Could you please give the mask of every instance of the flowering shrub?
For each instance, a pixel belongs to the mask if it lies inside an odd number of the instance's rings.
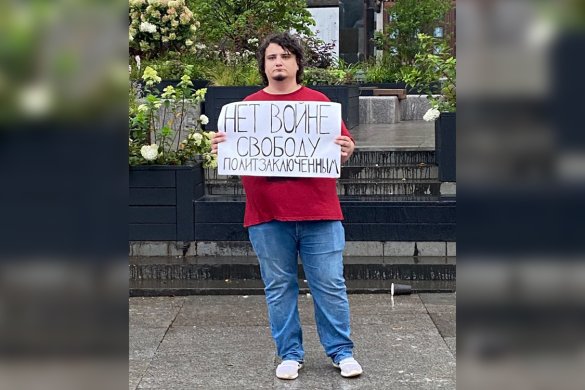
[[[432,122],[439,118],[440,114],[440,111],[437,109],[433,107],[427,110],[427,112],[423,115],[423,119],[426,121]]]
[[[130,109],[129,165],[153,164],[170,165],[183,165],[195,160],[201,156],[205,167],[217,167],[216,155],[211,153],[211,140],[213,132],[206,132],[201,129],[210,120],[204,115],[200,115],[193,123],[189,123],[189,116],[193,114],[193,109],[198,106],[204,99],[206,89],[193,90],[193,85],[188,75],[183,75],[176,88],[168,85],[161,94],[156,90],[152,90],[153,86],[161,81],[155,70],[147,66],[142,77],[145,83],[145,96],[130,102]]]
[[[431,109],[435,109],[441,112],[454,112],[456,109],[456,60],[452,55],[445,42],[436,38],[423,34],[417,34],[421,45],[421,51],[415,55],[414,65],[401,69],[402,79],[409,85],[427,91],[428,98],[431,103]],[[441,88],[439,97],[433,96],[432,87],[439,81]],[[434,116],[432,113],[427,112],[426,118],[430,118]]]
[[[129,0],[129,34],[130,48],[133,54],[139,54],[147,58],[161,55],[168,52],[182,53],[195,51],[195,33],[200,24],[195,19],[193,13],[185,4],[185,0]]]

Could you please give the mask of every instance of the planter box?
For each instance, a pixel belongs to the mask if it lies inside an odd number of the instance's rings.
[[[194,236],[193,228],[194,224],[193,201],[200,198],[204,195],[204,178],[201,163],[194,166],[133,166],[129,168],[129,240],[134,241],[144,241],[148,240],[165,241],[192,241]]]
[[[435,149],[436,161],[438,165],[438,177],[440,181],[447,182],[456,182],[456,113],[448,112],[442,112],[439,117],[435,122]]]
[[[206,129],[216,131],[217,129],[217,122],[223,105],[235,102],[242,101],[245,97],[262,89],[262,86],[208,86],[205,101],[202,105],[204,107],[203,112],[209,119],[209,124],[206,125]]]
[[[217,121],[223,105],[234,102],[241,101],[247,96],[263,88],[260,86],[239,86],[227,87],[209,86],[204,104],[204,113],[209,117],[209,123],[205,128],[209,130],[217,130]],[[342,117],[348,129],[351,129],[359,124],[359,88],[356,86],[343,86],[309,86],[309,88],[316,90],[325,94],[332,102],[336,102],[342,104]]]
[[[349,130],[359,125],[359,101],[360,91],[357,85],[322,86],[315,85],[317,86],[309,86],[313,89],[323,93],[333,102],[340,103],[342,107],[342,118]]]

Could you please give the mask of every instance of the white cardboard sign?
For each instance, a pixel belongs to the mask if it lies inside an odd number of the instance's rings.
[[[340,174],[340,146],[334,143],[335,138],[341,134],[341,107],[340,103],[323,102],[278,101],[245,101],[224,105],[218,120],[218,130],[226,133],[226,141],[218,144],[218,174],[226,175],[297,177],[319,177],[338,178]]]

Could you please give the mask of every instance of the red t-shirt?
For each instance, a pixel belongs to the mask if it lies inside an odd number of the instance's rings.
[[[336,178],[304,178],[241,176],[247,199],[244,220],[244,227],[246,227],[274,220],[283,221],[341,220],[343,217],[336,189]],[[244,101],[330,101],[324,94],[303,86],[298,90],[288,94],[270,94],[261,90],[247,97]],[[352,137],[342,120],[341,134]]]

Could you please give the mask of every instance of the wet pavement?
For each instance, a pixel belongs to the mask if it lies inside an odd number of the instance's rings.
[[[349,294],[352,322],[352,335],[355,345],[354,355],[364,368],[364,372],[359,378],[345,379],[331,364],[320,345],[314,323],[312,299],[305,294],[298,296],[306,354],[304,367],[295,381],[278,380],[273,373],[279,362],[271,337],[263,295],[250,295],[163,297],[130,297],[129,344],[129,389],[305,389],[309,390],[324,389],[455,389],[456,376],[455,293],[420,293],[393,297],[388,294]]]

